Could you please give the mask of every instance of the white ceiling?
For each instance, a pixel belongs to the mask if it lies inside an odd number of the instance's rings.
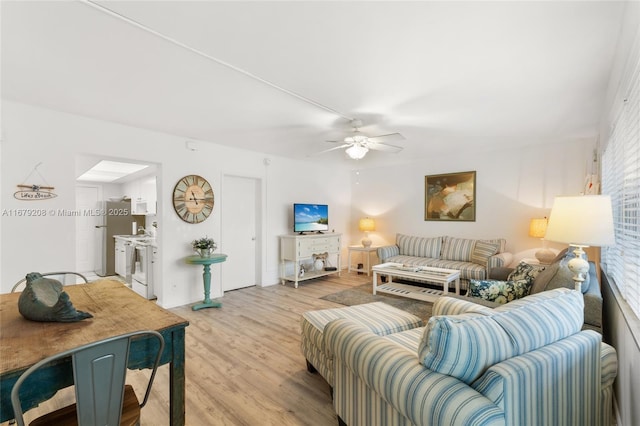
[[[186,139],[208,141],[293,158],[361,168],[420,159],[447,152],[489,150],[596,136],[625,5],[620,2],[481,2],[331,2],[149,1],[98,2],[104,6],[158,33],[154,34],[84,2],[15,2],[2,0],[2,98],[178,135]],[[342,151],[309,157],[314,153],[334,146],[323,141],[345,138],[350,128],[348,118],[359,118],[364,122],[363,133],[371,135],[399,132],[406,136],[401,154],[370,152],[362,161],[348,160]]]

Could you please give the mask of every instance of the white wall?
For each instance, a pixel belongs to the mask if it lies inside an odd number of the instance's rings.
[[[329,174],[323,167],[282,158],[270,158],[269,165],[265,165],[265,155],[200,141],[196,152],[185,149],[185,138],[168,135],[11,102],[2,101],[3,138],[2,144],[1,249],[0,291],[7,292],[15,281],[30,271],[75,270],[75,219],[54,214],[59,209],[75,210],[76,156],[85,154],[158,163],[158,215],[160,256],[162,272],[158,302],[167,308],[202,300],[202,270],[184,263],[182,258],[191,254],[190,241],[206,234],[223,244],[219,239],[221,234],[220,209],[225,197],[221,183],[223,174],[257,177],[262,180],[264,219],[262,229],[262,285],[278,284],[278,235],[291,232],[291,210],[293,202],[314,202],[330,204],[331,226],[338,232],[348,232],[350,211],[349,172],[333,170]],[[215,191],[216,202],[212,216],[201,224],[186,224],[173,211],[170,195],[176,182],[187,174],[198,174],[208,179]],[[18,183],[39,183],[37,174],[25,181],[35,165],[40,163],[38,171],[55,190],[57,197],[49,200],[25,202],[12,198]],[[220,270],[225,264],[217,264],[212,267],[212,297],[221,297]],[[43,210],[48,213],[43,217],[15,216],[16,209]]]
[[[374,244],[394,243],[396,233],[425,236],[448,236],[475,238],[506,238],[508,251],[516,253],[532,248],[541,247],[541,241],[527,236],[530,218],[549,216],[555,195],[578,195],[583,189],[583,182],[592,159],[595,140],[578,140],[559,142],[523,149],[504,150],[499,152],[472,152],[432,158],[428,160],[407,165],[352,172],[352,217],[357,218],[367,216],[375,218],[377,229],[369,235]],[[476,222],[440,222],[424,220],[425,175],[459,172],[476,171]],[[357,244],[361,235],[354,220],[352,224],[353,243]],[[550,243],[550,247],[562,247]]]

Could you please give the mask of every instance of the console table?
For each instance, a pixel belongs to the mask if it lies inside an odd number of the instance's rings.
[[[280,236],[280,276],[283,286],[288,280],[293,282],[296,289],[300,281],[311,279],[332,274],[340,274],[341,265],[340,261],[341,241],[341,234],[329,233],[325,234],[291,235],[284,235]],[[325,253],[335,257],[337,262],[334,270],[327,271],[326,269],[315,270],[314,268],[305,271],[304,275],[300,277],[300,266],[305,260],[312,262],[315,255],[321,255]],[[287,265],[293,263],[293,273],[287,276]]]
[[[211,257],[204,257],[197,255],[187,256],[184,261],[189,264],[199,265],[203,265],[204,273],[203,271],[204,298],[203,302],[192,306],[192,310],[199,310],[204,308],[219,307],[223,305],[219,302],[211,301],[210,294],[211,279],[210,266],[211,264],[224,262],[227,258],[227,254],[211,254]]]

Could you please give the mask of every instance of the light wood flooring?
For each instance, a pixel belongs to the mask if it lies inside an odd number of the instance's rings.
[[[343,306],[320,299],[320,297],[368,282],[372,279],[365,274],[343,272],[341,277],[333,276],[305,281],[296,290],[291,283],[266,287],[253,287],[227,292],[222,299],[223,308],[192,311],[188,305],[170,310],[191,322],[186,331],[186,425],[235,425],[293,425],[332,426],[338,424],[329,393],[329,386],[320,375],[308,373],[300,349],[300,317],[304,311],[339,307]],[[142,425],[168,425],[169,374],[167,366],[162,366],[158,371],[149,402],[142,410]],[[71,397],[67,388],[55,398],[28,412],[28,419],[66,404]],[[134,385],[137,394],[142,398],[148,370],[128,372],[128,381]]]

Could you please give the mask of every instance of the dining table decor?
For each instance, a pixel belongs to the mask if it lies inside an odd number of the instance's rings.
[[[18,309],[20,314],[28,320],[44,322],[75,322],[94,317],[90,313],[77,310],[73,305],[68,294],[64,291],[63,286],[58,280],[43,277],[40,273],[32,272],[26,275],[26,285],[18,300]]]

